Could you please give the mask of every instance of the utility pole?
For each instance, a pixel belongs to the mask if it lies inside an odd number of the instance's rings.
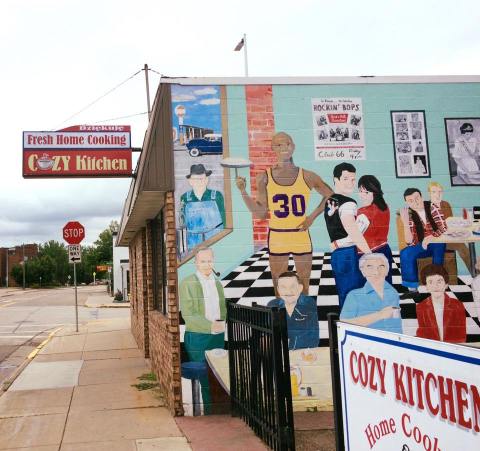
[[[149,83],[148,72],[149,71],[148,66],[146,63],[144,66],[145,75],[146,87],[147,103],[147,107],[148,117],[150,121],[151,112],[150,101]]]

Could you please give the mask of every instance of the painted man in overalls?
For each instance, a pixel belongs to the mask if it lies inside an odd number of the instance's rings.
[[[186,177],[192,189],[184,193],[180,198],[181,206],[181,217],[186,228],[187,234],[187,248],[190,252],[197,246],[208,239],[212,237],[225,228],[225,214],[224,199],[222,193],[216,190],[207,188],[209,177],[212,173],[212,170],[207,170],[203,164],[193,164],[190,169],[190,173]]]

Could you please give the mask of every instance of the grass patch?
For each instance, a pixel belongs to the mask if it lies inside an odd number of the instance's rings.
[[[146,390],[157,388],[159,387],[159,383],[155,381],[157,381],[156,375],[155,374],[151,372],[152,373],[145,373],[138,377],[136,378],[140,380],[140,382],[136,384],[132,384],[132,387],[134,387],[141,391]]]
[[[133,384],[132,387],[138,388],[136,389],[140,391],[156,388],[160,385],[159,384],[155,382],[141,382],[137,384]]]
[[[151,372],[152,373],[145,373],[138,377],[136,378],[140,380],[152,381],[156,381],[157,379],[155,374]]]

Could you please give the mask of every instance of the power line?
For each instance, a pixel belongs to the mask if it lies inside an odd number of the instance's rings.
[[[53,130],[57,129],[66,122],[78,115],[92,106],[100,100],[102,99],[113,92],[127,82],[143,71],[143,69],[141,69],[135,73],[102,95],[91,102],[80,110],[73,114],[63,121],[56,126]]]
[[[133,117],[140,116],[148,114],[148,112],[140,112],[142,113],[138,113],[130,115],[123,116],[112,118],[107,119],[103,120],[95,121],[92,122],[93,124],[97,124],[111,121],[124,119]]]
[[[159,72],[151,68],[149,68],[149,71],[151,71],[161,76],[162,78],[163,76],[164,75]]]

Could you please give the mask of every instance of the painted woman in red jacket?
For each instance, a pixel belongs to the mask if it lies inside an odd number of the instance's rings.
[[[417,337],[425,338],[453,343],[464,343],[466,340],[466,314],[464,306],[459,300],[449,297],[445,292],[447,286],[448,274],[443,266],[431,264],[425,267],[421,274],[422,283],[426,285],[427,290],[431,295],[416,306],[416,310],[418,322]]]

